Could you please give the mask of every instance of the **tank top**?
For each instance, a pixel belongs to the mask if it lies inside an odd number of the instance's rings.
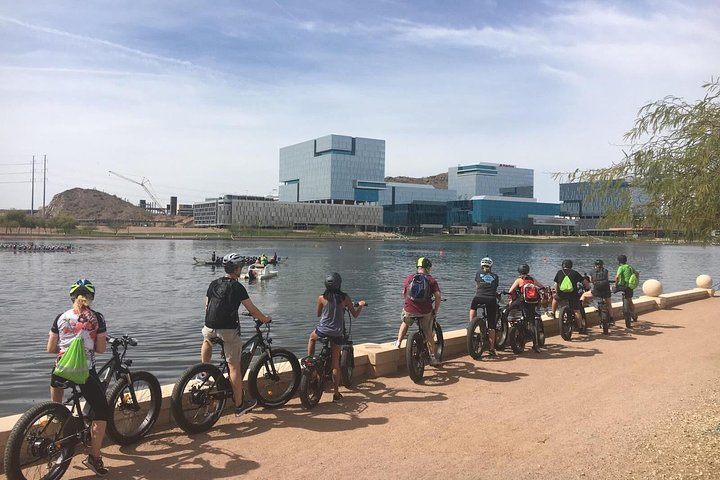
[[[319,324],[317,328],[318,332],[328,336],[342,336],[343,332],[343,326],[344,308],[343,304],[344,296],[337,293],[332,293],[328,295],[327,301],[323,307],[320,317]]]

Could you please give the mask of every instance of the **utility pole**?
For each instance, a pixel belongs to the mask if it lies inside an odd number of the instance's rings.
[[[30,211],[31,217],[34,213],[34,193],[35,171],[35,155],[33,155],[32,158],[32,171],[31,192],[31,213]]]
[[[45,218],[46,196],[46,179],[47,163],[47,159],[45,154],[44,156],[43,178],[43,200],[42,217]]]

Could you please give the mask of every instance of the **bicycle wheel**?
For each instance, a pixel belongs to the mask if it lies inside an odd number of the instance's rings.
[[[563,307],[560,311],[559,324],[560,332],[563,339],[569,342],[572,336],[573,326],[575,322],[574,316],[572,310],[568,307]]]
[[[539,318],[538,321],[539,332],[538,335],[539,341],[539,345],[541,348],[545,347],[546,338],[544,330],[544,326],[543,322],[541,318]]]
[[[342,384],[347,388],[352,388],[352,381],[354,366],[354,349],[352,345],[343,345],[340,360],[340,371]]]
[[[487,348],[488,346],[485,341],[487,332],[484,317],[475,317],[469,324],[467,328],[466,343],[468,352],[471,357],[476,360],[480,359],[483,353]]]
[[[229,381],[225,378],[217,367],[211,364],[202,363],[192,366],[185,370],[175,385],[171,397],[171,413],[177,424],[185,431],[192,434],[207,431],[216,423],[222,413],[228,398],[232,398],[232,389]]]
[[[427,350],[424,337],[420,332],[415,332],[410,339],[406,347],[406,362],[409,376],[415,383],[419,383],[423,377],[425,365],[425,357]]]
[[[496,337],[495,346],[496,350],[503,351],[506,347],[508,342],[509,332],[509,328],[507,318],[502,316],[498,312],[498,320],[500,323],[500,330],[496,330]]]
[[[293,353],[287,350],[278,348],[272,350],[272,357],[268,351],[262,354],[252,366],[248,378],[249,392],[264,408],[277,408],[288,402],[294,395],[300,383],[301,369],[298,359]]]
[[[509,339],[510,345],[512,349],[515,354],[519,354],[524,351],[525,343],[524,333],[517,326],[513,326],[510,330],[509,335]]]
[[[69,466],[74,453],[75,445],[81,442],[76,436],[77,428],[75,419],[64,405],[53,402],[44,402],[33,407],[22,416],[10,432],[4,454],[4,467],[8,480],[44,479],[53,480],[61,478]]]
[[[587,319],[585,311],[585,309],[581,304],[580,311],[581,312],[580,325],[581,325],[578,331],[581,334],[587,334]]]
[[[632,316],[627,299],[624,295],[623,297],[623,314],[625,322],[627,328],[631,328]]]
[[[107,433],[118,445],[127,445],[137,442],[150,431],[157,419],[161,409],[162,395],[160,383],[154,375],[145,371],[131,372],[132,383],[128,383],[127,378],[122,378],[115,383],[107,398],[111,411],[107,424]]]
[[[532,348],[536,353],[540,352],[541,343],[540,338],[540,331],[541,327],[539,325],[539,319],[535,318],[530,326],[531,330],[533,344]]]
[[[324,381],[320,373],[317,368],[306,368],[303,372],[300,380],[299,393],[301,404],[307,409],[312,409],[318,404],[322,396],[324,389]]]
[[[444,342],[443,333],[440,324],[435,321],[433,325],[433,329],[435,348],[435,355],[438,361],[442,362],[443,356],[444,346]]]
[[[600,310],[600,322],[602,327],[603,333],[603,334],[608,335],[609,333],[609,320],[608,315],[604,310]]]

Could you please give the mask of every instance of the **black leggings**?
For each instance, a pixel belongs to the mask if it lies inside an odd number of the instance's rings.
[[[85,384],[78,385],[79,388],[84,398],[92,408],[94,420],[103,421],[108,421],[110,414],[110,409],[105,394],[105,390],[102,385],[97,374],[93,368]],[[51,386],[55,387],[59,384],[62,385],[67,383],[68,381],[53,374],[51,380]]]

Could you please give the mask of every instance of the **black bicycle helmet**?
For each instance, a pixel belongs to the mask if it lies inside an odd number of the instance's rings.
[[[562,268],[565,269],[571,269],[573,268],[573,264],[572,260],[568,259],[566,259],[562,261]]]
[[[528,264],[523,264],[519,266],[517,270],[519,274],[524,275],[525,275],[529,274],[530,270],[530,268]]]
[[[326,277],[324,284],[327,290],[335,291],[339,291],[341,287],[342,280],[340,274],[336,272],[333,272]]]
[[[95,288],[91,281],[87,279],[79,279],[71,285],[70,290],[70,295],[73,299],[79,295],[92,296],[94,297],[95,293]]]
[[[604,266],[604,263],[602,259],[596,259],[594,263],[595,266]]]
[[[620,264],[623,264],[627,263],[627,256],[623,254],[622,254],[618,256],[617,259]]]
[[[417,267],[420,268],[430,268],[432,267],[432,263],[429,258],[423,257],[419,257],[417,261]]]

